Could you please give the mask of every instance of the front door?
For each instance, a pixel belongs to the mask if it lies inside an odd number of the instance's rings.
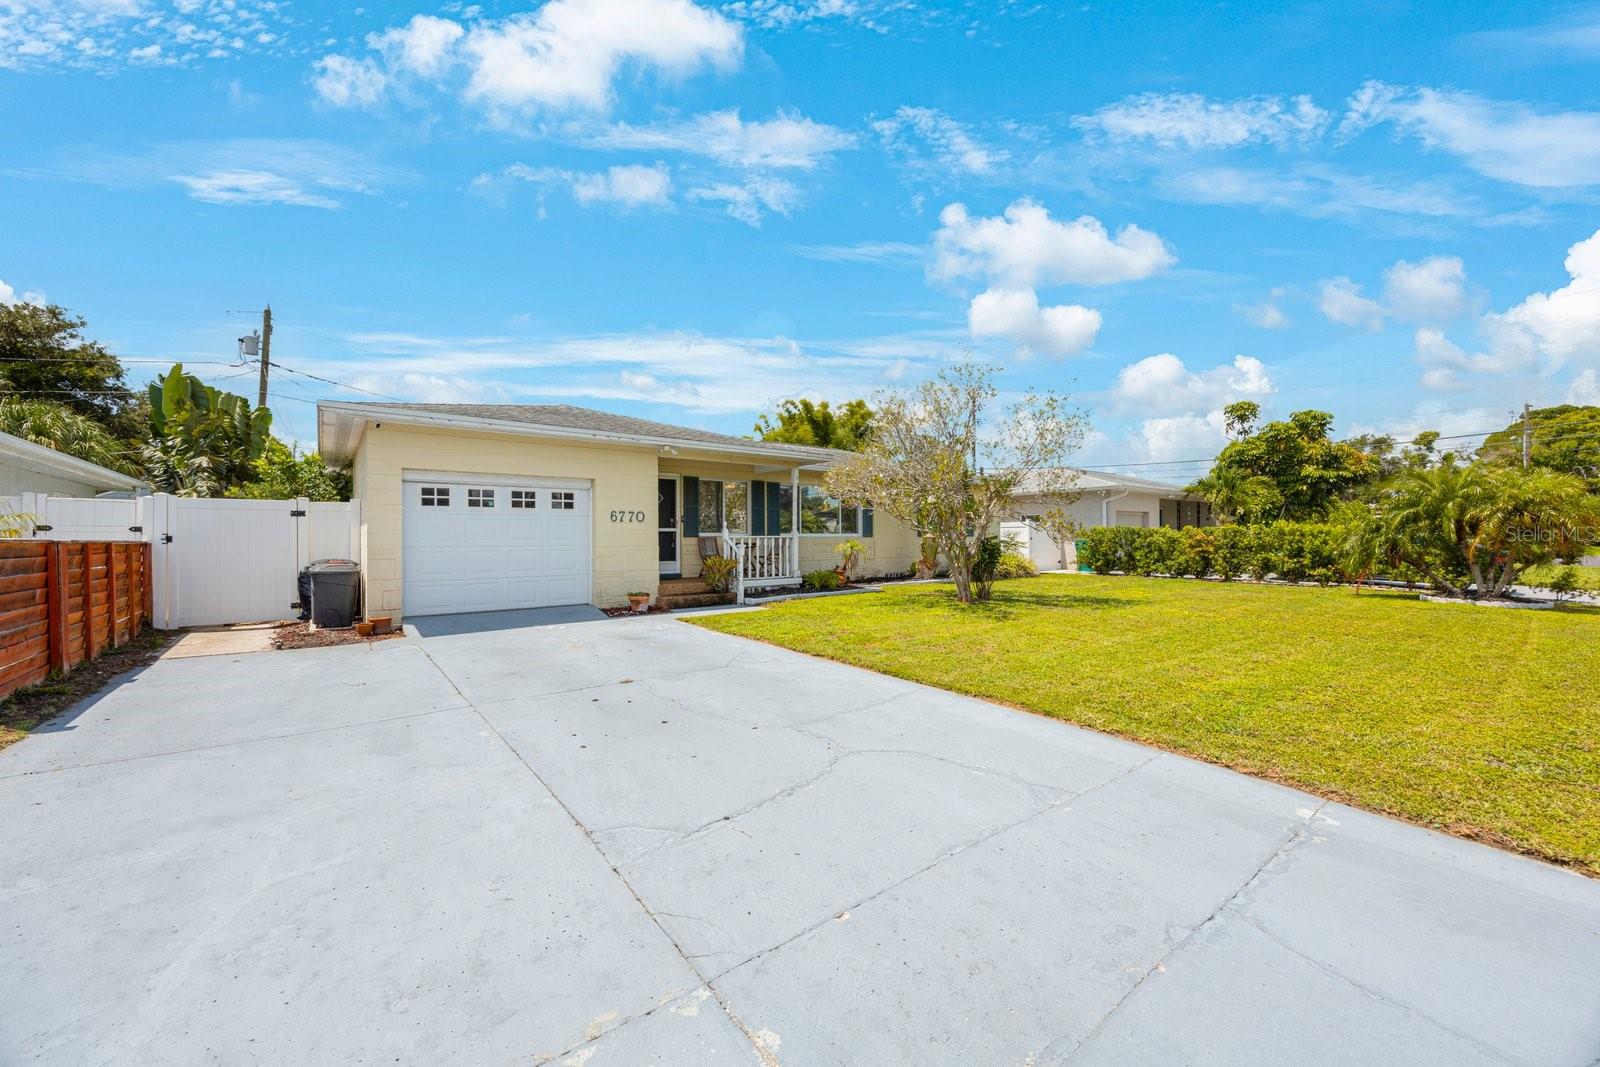
[[[678,521],[678,505],[679,483],[676,477],[658,478],[658,555],[661,575],[675,575],[680,573]]]

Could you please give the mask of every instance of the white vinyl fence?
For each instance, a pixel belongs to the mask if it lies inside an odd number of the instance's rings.
[[[2,500],[12,511],[34,516],[35,536],[45,539],[149,541],[152,545],[152,585],[155,626],[165,628],[293,619],[298,613],[298,573],[307,563],[324,558],[359,560],[360,502],[327,503],[293,500],[190,499],[161,494],[130,499],[76,498],[24,494]]]

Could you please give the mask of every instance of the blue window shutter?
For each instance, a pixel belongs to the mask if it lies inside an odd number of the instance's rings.
[[[872,537],[874,533],[874,520],[873,509],[869,507],[862,509],[861,526],[863,537]]]
[[[692,538],[699,536],[699,478],[686,476],[682,479],[683,515],[683,536]]]
[[[765,534],[765,524],[766,510],[764,500],[766,483],[761,481],[751,481],[750,486],[750,515],[749,528],[752,535],[761,536]]]
[[[766,530],[769,535],[777,535],[781,533],[782,525],[780,484],[775,482],[767,482],[766,487]]]

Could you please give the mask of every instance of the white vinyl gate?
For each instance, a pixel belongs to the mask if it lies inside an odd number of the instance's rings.
[[[132,499],[53,497],[36,493],[3,500],[11,510],[34,516],[37,537],[58,540],[120,540],[151,542],[154,625],[164,628],[281,620],[297,617],[297,574],[309,561],[326,558],[359,559],[360,502],[330,503],[290,500],[189,499],[160,494]]]

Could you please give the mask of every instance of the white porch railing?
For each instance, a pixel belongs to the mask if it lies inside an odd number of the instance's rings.
[[[791,584],[799,580],[798,561],[798,541],[794,535],[771,535],[761,536],[730,534],[724,530],[722,537],[724,551],[738,562],[734,577],[737,602],[744,603],[744,586]]]

